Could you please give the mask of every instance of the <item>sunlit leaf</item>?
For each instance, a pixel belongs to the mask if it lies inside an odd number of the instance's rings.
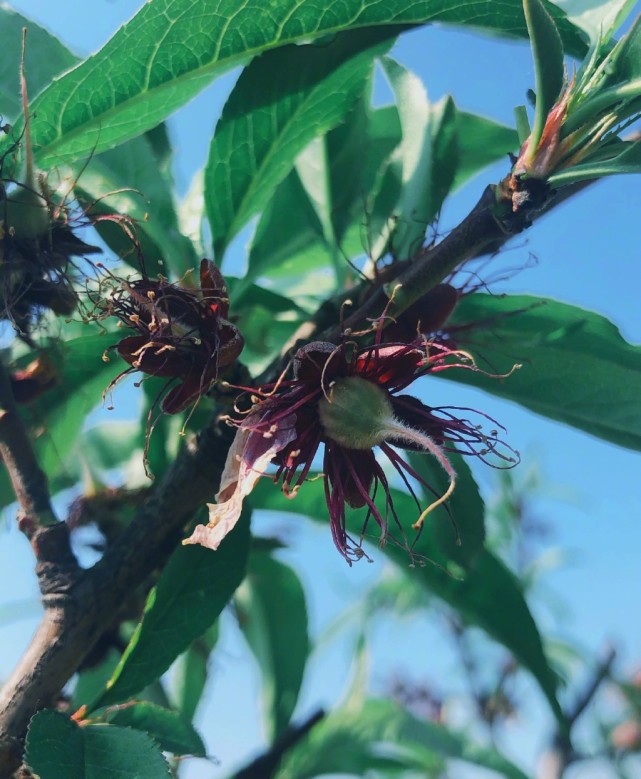
[[[399,201],[392,214],[396,223],[392,240],[395,257],[408,258],[420,248],[428,224],[434,219],[452,183],[457,162],[457,145],[456,112],[451,98],[446,98],[437,105],[430,104],[423,85],[417,76],[387,56],[383,61],[383,66],[395,93],[401,124],[402,140],[398,150],[402,184]]]
[[[436,21],[524,37],[527,32],[520,0],[481,4],[437,0],[404,0],[383,4],[375,0],[348,0],[319,5],[315,0],[282,0],[278,3],[260,4],[227,0],[151,0],[105,44],[100,51],[48,87],[30,108],[39,117],[33,128],[40,165],[47,167],[98,153],[151,129],[204,88],[215,76],[271,48],[351,29],[392,24],[405,25]],[[553,4],[545,3],[557,23],[568,52],[580,56],[586,51],[583,35]]]
[[[249,544],[248,517],[239,522],[223,543],[219,553],[197,546],[181,546],[174,552],[155,587],[149,595],[143,616],[103,694],[91,705],[93,709],[125,700],[161,676],[177,656],[186,650],[217,618],[244,576]]]
[[[541,0],[523,0],[525,13],[534,61],[535,75],[536,105],[529,146],[530,155],[534,155],[540,142],[548,114],[560,94],[564,79],[563,44],[557,26]]]

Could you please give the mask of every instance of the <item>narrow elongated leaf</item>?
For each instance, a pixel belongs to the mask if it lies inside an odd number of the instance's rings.
[[[472,340],[476,354],[490,360],[493,373],[509,370],[515,362],[522,364],[521,368],[504,381],[468,371],[445,371],[438,375],[444,378],[478,386],[491,393],[516,402],[535,412],[578,428],[617,444],[636,450],[641,449],[641,407],[638,389],[641,372],[641,347],[627,343],[613,324],[600,315],[563,303],[526,296],[496,296],[476,293],[463,299],[455,311],[452,322],[457,324],[485,322],[485,326],[473,328]]]
[[[150,736],[140,731],[115,726],[93,725],[81,728],[63,714],[49,710],[44,710],[35,715],[31,721],[27,738],[25,761],[35,774],[45,779],[153,779],[170,779],[169,767],[158,746]]]
[[[442,760],[458,759],[499,772],[510,779],[525,779],[526,775],[515,765],[502,756],[497,750],[476,746],[467,733],[452,731],[441,725],[416,717],[391,700],[369,699],[360,706],[347,706],[332,713],[317,725],[306,738],[290,751],[276,774],[276,779],[305,779],[327,774],[346,773],[362,776],[374,769],[383,767],[386,757],[390,765],[420,772],[424,776],[429,767],[438,768]]]
[[[401,123],[402,139],[398,152],[402,172],[401,177],[402,184],[399,202],[393,213],[396,226],[392,240],[395,255],[405,259],[415,253],[422,243],[427,225],[434,219],[452,182],[457,161],[456,146],[456,114],[452,99],[445,99],[438,107],[430,104],[422,82],[412,73],[389,57],[383,59],[383,66],[395,94]]]
[[[111,724],[126,727],[145,732],[152,736],[162,749],[177,755],[191,755],[204,757],[206,753],[205,746],[201,738],[191,723],[183,714],[146,701],[142,701],[130,705],[126,705],[109,712],[106,716],[106,720]]]
[[[249,522],[246,516],[225,539],[218,554],[202,547],[182,546],[175,551],[148,599],[142,619],[104,692],[92,705],[93,709],[125,700],[161,676],[175,659],[180,654],[214,622],[244,577],[249,545]]]
[[[315,210],[323,230],[323,240],[331,259],[336,279],[336,289],[344,288],[348,266],[344,263],[342,255],[340,255],[338,237],[336,233],[333,216],[335,210],[326,135],[315,138],[301,153],[296,160],[296,170],[300,179]]]
[[[201,637],[195,640],[192,644],[178,659],[173,669],[171,683],[171,697],[173,704],[187,719],[191,721],[201,700],[209,675],[209,658],[218,640],[219,630],[217,621]]]
[[[423,560],[425,564],[415,568],[409,568],[410,558],[402,540],[397,544],[389,541],[381,550],[414,580],[441,598],[461,614],[465,620],[482,628],[492,637],[511,651],[521,664],[533,674],[547,698],[556,716],[562,721],[562,715],[556,697],[556,678],[545,657],[540,636],[518,582],[503,564],[486,549],[479,552],[462,579],[453,577],[429,561],[442,559],[443,549],[436,546],[431,534],[425,531],[412,545],[413,559]],[[302,514],[325,524],[329,521],[322,480],[310,480],[303,485],[294,500],[289,500],[268,479],[259,481],[251,494],[252,507]],[[408,535],[412,533],[411,525],[417,517],[417,508],[411,496],[398,490],[392,490],[395,507]],[[348,528],[357,537],[363,521],[363,512],[348,511]],[[328,544],[332,541],[328,530]]]
[[[529,146],[530,154],[534,155],[538,146],[548,114],[560,94],[564,79],[563,46],[556,24],[541,0],[523,0],[525,13],[534,61],[536,98],[535,112]]]
[[[282,0],[277,3],[254,3],[247,0],[153,0],[145,4],[132,20],[123,26],[101,50],[48,87],[30,108],[39,118],[33,129],[40,164],[45,167],[98,153],[151,129],[204,88],[216,75],[268,49],[350,29],[393,24],[404,25],[436,21],[479,28],[512,36],[525,36],[526,29],[520,0],[507,0],[501,3],[461,3],[456,0],[403,0],[383,4],[375,0],[333,0],[329,5],[310,0]],[[557,22],[568,52],[581,56],[586,50],[583,34],[553,4],[545,3]]]
[[[508,162],[508,154],[517,150],[519,145],[519,139],[516,130],[471,113],[458,111],[459,160],[454,183],[454,188],[458,188],[474,175],[488,165],[502,158],[506,159],[506,169]]]
[[[288,726],[297,701],[309,650],[305,596],[300,582],[295,572],[288,566],[275,559],[265,552],[256,551],[251,555],[247,578],[236,594],[237,613],[240,627],[260,666],[263,678],[263,699],[268,735],[273,743]]]
[[[591,180],[610,175],[636,174],[641,173],[641,141],[623,143],[624,150],[614,158],[610,160],[596,161],[570,167],[550,176],[548,180],[551,186],[556,187],[568,186],[577,182]]]
[[[641,78],[641,17],[638,15],[630,29],[617,45],[613,55],[612,72],[607,80],[607,84],[623,83]]]
[[[385,29],[348,32],[326,45],[291,46],[268,53],[257,59],[242,73],[224,108],[212,142],[205,177],[205,200],[216,256],[220,260],[229,241],[248,220],[265,206],[276,187],[292,168],[297,155],[313,138],[341,122],[363,90],[370,74],[374,58],[392,45],[394,35]]]

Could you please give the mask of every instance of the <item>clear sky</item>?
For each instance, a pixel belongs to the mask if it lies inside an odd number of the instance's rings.
[[[562,629],[556,623],[554,635],[571,639],[596,652],[611,640],[622,648],[620,669],[641,667],[641,624],[638,618],[638,594],[640,590],[641,494],[639,487],[639,455],[538,417],[488,396],[483,398],[482,409],[506,425],[512,446],[538,461],[546,482],[570,495],[569,500],[541,499],[535,505],[554,530],[550,542],[570,552],[570,562],[548,577],[548,582],[568,605]],[[641,316],[639,312],[639,176],[603,181],[559,208],[514,242],[507,264],[527,268],[495,289],[542,294],[591,309],[608,316],[634,344],[641,341]],[[460,107],[511,124],[513,107],[524,102],[525,91],[533,85],[533,69],[527,44],[506,42],[435,26],[405,34],[393,55],[422,78],[433,101],[450,92]],[[259,681],[252,662],[226,618],[227,635],[215,660],[211,702],[201,713],[201,725],[212,753],[222,761],[220,768],[196,763],[188,776],[216,777],[228,774],[233,764],[260,746],[261,732],[256,707]],[[299,528],[303,520],[264,517],[257,528],[286,527],[293,543],[285,556],[310,586],[312,627],[316,632],[360,594],[360,588],[380,575],[385,563],[378,554],[375,565],[347,568],[335,552],[327,533]],[[137,0],[94,0],[82,3],[71,0],[17,0],[10,5],[48,28],[80,56],[95,50],[141,5]],[[437,624],[392,622],[374,635],[374,684],[382,685],[394,670],[430,681],[455,671]],[[176,148],[176,178],[183,193],[193,173],[205,164],[208,136],[233,79],[230,74],[214,84],[168,123]],[[0,542],[0,616],[3,602],[38,601],[29,545],[15,531],[13,516],[7,516]],[[347,680],[351,648],[346,637],[315,659],[303,692],[300,709],[302,716],[318,704],[335,702]],[[36,622],[36,606],[20,606],[24,619],[0,627],[0,675],[5,675],[20,655]],[[483,188],[503,176],[507,165],[501,164],[481,174],[451,201],[441,219],[443,230],[453,226],[475,202]],[[532,692],[535,729],[516,724],[510,749],[521,759],[530,759],[545,738],[540,696]],[[444,382],[429,385],[429,403],[479,407],[479,394]],[[491,476],[479,474],[485,490],[492,486]],[[540,616],[550,626],[549,611],[540,606]]]

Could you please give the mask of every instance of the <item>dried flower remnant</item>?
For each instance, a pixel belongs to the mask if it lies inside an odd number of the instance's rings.
[[[58,315],[68,315],[76,308],[77,298],[68,274],[73,258],[99,252],[99,248],[87,244],[74,235],[71,225],[76,221],[80,224],[87,215],[82,213],[83,220],[75,220],[64,196],[56,201],[50,189],[46,173],[36,170],[31,146],[30,121],[24,63],[26,29],[23,29],[23,49],[20,73],[23,110],[25,118],[24,133],[0,159],[0,292],[2,299],[0,318],[10,320],[20,336],[33,346],[30,334],[38,310],[47,309]],[[22,146],[23,140],[25,161],[23,176],[10,171],[8,163]],[[6,125],[2,129],[8,133],[12,130]]]
[[[130,366],[108,386],[106,393],[127,374],[137,371],[153,376],[167,378],[172,386],[161,399],[161,410],[169,414],[176,414],[186,408],[209,390],[221,370],[231,365],[238,357],[244,344],[240,331],[228,320],[229,301],[223,277],[213,262],[203,259],[200,268],[200,289],[191,289],[170,283],[164,277],[154,280],[144,277],[131,282],[109,275],[110,294],[97,302],[103,317],[113,315],[138,333],[124,338],[112,347]]]
[[[364,557],[362,541],[371,518],[379,526],[381,544],[390,538],[389,528],[391,521],[403,532],[403,526],[395,510],[389,479],[374,451],[377,446],[407,487],[418,506],[413,528],[419,531],[428,513],[449,498],[457,478],[447,456],[448,452],[478,455],[482,460],[495,453],[508,466],[516,461],[515,453],[503,447],[494,430],[486,435],[480,426],[457,416],[458,409],[433,408],[401,392],[420,376],[456,367],[477,370],[467,355],[419,338],[408,344],[381,344],[379,337],[374,345],[359,349],[352,341],[339,346],[323,342],[314,342],[299,350],[294,359],[294,378],[264,387],[256,395],[254,405],[239,427],[223,473],[217,504],[210,504],[209,524],[198,526],[186,543],[197,543],[216,549],[239,518],[242,501],[270,463],[276,468],[274,476],[287,496],[293,497],[308,476],[320,444],[324,444],[323,476],[331,529],[335,545],[348,562]],[[395,448],[428,453],[437,459],[449,478],[449,487],[428,506],[423,508],[411,482],[418,482],[428,493],[434,490]],[[350,537],[346,525],[346,507],[367,509],[360,540]]]

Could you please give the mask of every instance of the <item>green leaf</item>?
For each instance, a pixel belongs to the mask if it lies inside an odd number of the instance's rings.
[[[251,556],[246,580],[237,592],[235,600],[239,625],[260,666],[263,679],[263,699],[268,735],[272,743],[286,730],[295,708],[309,652],[309,642],[307,626],[307,612],[304,591],[296,573],[289,567],[264,552],[254,551]]]
[[[554,20],[541,0],[523,0],[524,9],[531,43],[535,70],[535,83],[536,97],[535,112],[528,150],[531,157],[536,153],[549,112],[559,97],[564,81],[563,43]]]
[[[102,152],[153,128],[204,88],[215,76],[268,49],[351,29],[373,26],[418,24],[434,21],[474,27],[507,35],[525,37],[526,31],[520,0],[480,5],[440,0],[401,0],[384,4],[374,0],[333,0],[329,5],[315,0],[285,0],[261,4],[223,0],[154,0],[147,2],[129,22],[122,26],[101,50],[49,86],[30,107],[39,116],[32,129],[39,165],[47,167]],[[586,49],[583,35],[553,4],[545,3],[557,22],[568,52],[582,57]]]
[[[480,373],[455,369],[439,372],[440,377],[480,387],[488,392],[516,402],[535,412],[578,428],[609,441],[636,450],[641,449],[641,405],[637,390],[641,368],[641,347],[627,343],[613,324],[600,315],[564,303],[527,296],[498,296],[476,293],[462,299],[451,320],[453,324],[472,326],[474,353],[491,361],[492,373],[508,372],[515,362],[522,364],[521,368],[504,380],[490,378]]]
[[[211,145],[205,176],[205,203],[212,232],[215,253],[219,263],[229,242],[243,225],[267,204],[275,189],[291,169],[298,154],[314,138],[341,122],[363,90],[370,74],[374,58],[392,45],[394,36],[388,29],[349,32],[324,45],[290,46],[270,52],[255,60],[242,73],[224,108]]]
[[[447,455],[457,475],[455,492],[447,502],[448,512],[443,504],[428,515],[424,532],[428,535],[431,544],[441,552],[436,562],[446,567],[451,560],[465,570],[470,570],[483,550],[485,535],[484,519],[485,507],[478,488],[465,458],[456,454]],[[409,453],[409,461],[416,472],[432,487],[437,495],[444,494],[449,484],[449,479],[442,468],[433,457],[426,454]],[[431,494],[423,494],[425,505],[434,499]]]
[[[371,237],[364,235],[363,222],[369,223],[366,232],[373,234],[369,200],[381,167],[400,140],[400,126],[396,106],[368,110],[363,117],[364,104],[361,99],[343,124],[327,133],[326,142],[331,184],[332,224],[341,252],[350,257],[361,255],[371,242]],[[235,290],[234,300],[250,281],[261,275],[282,279],[287,275],[294,284],[310,279],[310,271],[332,265],[332,256],[324,241],[322,225],[296,170],[293,170],[280,185],[261,216],[251,248],[246,276]],[[386,221],[400,188],[400,182],[393,202],[383,214]]]
[[[92,725],[81,728],[74,722],[59,712],[44,710],[35,715],[31,721],[27,737],[25,761],[32,771],[43,779],[145,779],[170,779],[169,767],[156,743],[147,734],[127,728],[101,725]]]
[[[171,188],[171,178],[161,170],[150,139],[145,136],[134,139],[123,145],[92,158],[89,165],[82,171],[77,167],[78,179],[74,189],[82,203],[90,205],[91,216],[114,214],[126,215],[135,220],[134,233],[140,244],[140,249],[147,273],[152,277],[160,272],[166,276],[181,277],[187,270],[195,271],[199,265],[192,241],[180,234]],[[110,248],[137,270],[139,262],[134,244],[121,225],[112,221],[97,221],[96,229]]]
[[[423,532],[412,544],[413,560],[423,560],[425,564],[414,568],[409,568],[411,561],[403,538],[397,543],[387,542],[382,551],[413,579],[448,603],[467,621],[482,628],[493,638],[511,651],[520,663],[534,675],[559,721],[564,722],[556,697],[556,679],[546,659],[538,629],[531,615],[518,581],[499,560],[486,550],[479,552],[463,578],[455,578],[430,562],[442,556],[442,549],[437,547],[431,533]],[[303,484],[294,501],[290,500],[267,479],[260,480],[254,488],[251,499],[253,508],[298,513],[325,524],[329,521],[322,480],[316,479]],[[417,517],[417,507],[409,495],[398,490],[392,490],[394,505],[407,533],[411,533],[411,524]],[[357,537],[364,518],[363,513],[347,509],[347,526]]]
[[[104,350],[118,339],[113,336],[92,334],[47,346],[44,351],[59,370],[57,384],[20,412],[29,429],[37,432],[34,442],[35,451],[40,465],[52,482],[60,476],[66,476],[65,461],[84,423],[86,415],[101,402],[102,393],[114,377],[124,368],[118,360],[105,363],[102,358]],[[6,505],[12,501],[12,491],[5,469],[0,470],[0,506]],[[19,364],[27,363],[35,357],[34,353]]]
[[[3,53],[0,62],[0,102],[3,122],[14,120],[22,111],[19,71],[22,42],[22,28],[27,27],[25,67],[29,93],[33,96],[49,83],[53,77],[74,66],[78,60],[57,38],[34,22],[11,9],[4,3],[0,8],[0,44]]]
[[[218,622],[215,622],[200,638],[196,639],[186,651],[177,660],[174,666],[171,680],[172,700],[175,706],[187,719],[192,720],[203,695],[209,674],[209,658],[218,640],[219,632]]]
[[[153,737],[162,750],[178,755],[206,756],[206,748],[201,738],[187,717],[180,713],[146,701],[121,706],[107,712],[105,718],[111,724],[146,732]]]
[[[244,577],[249,545],[249,524],[247,516],[226,538],[219,552],[214,553],[210,550],[196,546],[181,546],[173,553],[156,586],[149,595],[142,618],[104,692],[91,706],[91,710],[127,699],[161,676],[178,656],[215,621]]]
[[[617,44],[612,54],[610,64],[611,72],[607,80],[608,84],[623,83],[641,78],[641,16],[637,16],[629,31],[625,35]]]
[[[324,244],[322,226],[297,173],[294,168],[277,189],[263,212],[258,224],[249,255],[247,271],[235,289],[234,298],[235,305],[243,297],[252,281],[281,267],[286,274],[296,268],[298,256],[307,256],[311,246],[317,248],[321,259],[318,264],[330,263],[331,259]],[[306,262],[302,264],[308,271],[316,265]]]
[[[550,186],[558,188],[571,185],[577,182],[591,180],[611,175],[636,174],[641,173],[641,141],[622,142],[623,150],[615,157],[608,160],[598,160],[573,166],[552,175],[547,179]]]
[[[583,0],[563,0],[562,7],[568,18],[572,23],[587,33],[591,43],[597,43],[601,41],[609,41],[613,35],[621,25],[634,7],[638,0],[594,0],[588,4]]]
[[[76,711],[82,706],[92,702],[103,690],[105,685],[113,674],[117,666],[120,659],[120,653],[113,647],[98,665],[88,668],[79,672],[73,691],[71,703],[71,711]]]
[[[386,758],[390,765],[416,771],[422,776],[447,775],[447,770],[438,770],[444,758],[467,761],[477,766],[500,772],[511,779],[525,779],[526,775],[496,750],[477,745],[467,733],[452,731],[441,725],[416,717],[393,701],[378,699],[368,699],[358,706],[346,706],[333,712],[313,728],[308,736],[289,751],[274,779],[310,779],[321,775],[338,773],[364,776],[368,771],[384,767]]]
[[[459,160],[454,183],[454,189],[458,188],[470,178],[485,167],[499,159],[504,158],[507,164],[508,154],[517,150],[519,146],[518,133],[513,129],[477,115],[458,110],[458,116]]]
[[[402,172],[401,177],[402,185],[399,202],[393,213],[396,225],[392,241],[395,256],[405,259],[413,255],[422,244],[427,226],[435,217],[452,183],[457,162],[456,145],[456,113],[452,98],[446,98],[437,105],[430,105],[422,82],[412,73],[389,57],[384,57],[383,66],[394,91],[402,128],[402,141],[397,153]]]

